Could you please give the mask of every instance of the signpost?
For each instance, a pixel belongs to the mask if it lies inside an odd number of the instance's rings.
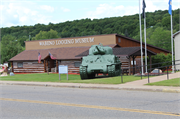
[[[61,74],[67,74],[67,81],[68,79],[68,66],[66,65],[59,65],[59,80],[61,80],[60,75]]]

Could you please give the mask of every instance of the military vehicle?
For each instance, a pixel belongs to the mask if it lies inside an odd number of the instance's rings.
[[[79,69],[81,78],[82,80],[85,79],[90,79],[95,78],[96,74],[100,74],[99,73],[107,75],[107,73],[109,77],[117,76],[120,75],[121,69],[121,63],[118,57],[113,54],[113,52],[112,48],[108,46],[104,46],[101,44],[97,45],[92,45],[90,49],[89,50],[89,55],[82,58],[82,62]]]

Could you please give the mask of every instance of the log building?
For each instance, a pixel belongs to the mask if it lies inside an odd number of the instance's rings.
[[[129,73],[135,73],[135,70],[132,70],[128,68],[141,65],[140,64],[140,57],[141,55],[140,42],[131,38],[126,37],[118,34],[106,34],[104,35],[94,35],[90,36],[74,37],[67,38],[49,39],[43,40],[29,41],[25,41],[25,45],[26,49],[25,50],[9,60],[11,62],[11,66],[14,73],[33,73],[48,72],[46,71],[53,72],[58,72],[58,66],[61,65],[68,65],[69,74],[70,73],[79,73],[79,65],[80,67],[82,57],[88,55],[88,51],[91,46],[92,45],[96,45],[100,43],[101,43],[105,46],[109,46],[113,48],[113,53],[120,58],[120,60],[122,63],[121,69],[128,69],[128,74]],[[147,44],[147,55],[150,57],[157,54],[158,53],[166,53],[164,54],[171,53],[168,51],[163,49]],[[38,63],[38,53],[42,54],[41,55],[41,63]],[[49,53],[51,53],[56,59],[52,60],[50,57]],[[143,45],[143,54],[145,54],[144,51],[144,42]],[[136,72],[138,71],[137,69]]]

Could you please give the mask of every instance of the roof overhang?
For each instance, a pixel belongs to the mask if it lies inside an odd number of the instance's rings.
[[[140,41],[127,37],[122,35],[116,34],[116,36],[117,36],[130,40],[134,42],[136,42],[140,44]],[[149,44],[145,44],[148,46],[153,48],[158,49],[165,52],[170,53],[172,53],[170,51],[157,47]],[[146,45],[144,44],[146,43],[142,42],[143,45]]]
[[[180,33],[180,31],[177,32],[173,34],[173,38]]]
[[[119,48],[112,48],[113,50],[113,54],[119,57],[126,56],[128,57],[133,56],[141,56],[141,48],[139,47],[121,47]],[[78,55],[76,55],[76,57],[80,57],[87,56],[89,54],[89,50],[87,50]],[[150,55],[156,55],[156,53],[152,51],[147,49],[147,53],[148,57]],[[143,52],[143,56],[145,56],[145,48],[144,47],[142,48]]]

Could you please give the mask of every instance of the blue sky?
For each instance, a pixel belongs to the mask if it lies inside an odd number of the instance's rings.
[[[61,23],[61,22],[77,20],[89,18],[92,19],[98,19],[110,17],[115,17],[127,15],[131,15],[139,13],[139,0],[0,0],[0,27],[22,26],[26,25],[27,26],[34,25],[38,23],[42,24],[55,23]],[[168,1],[170,0],[145,0],[146,4],[146,11],[150,12],[154,12],[156,10],[168,10]],[[176,9],[180,8],[180,0],[172,0],[172,9]]]

